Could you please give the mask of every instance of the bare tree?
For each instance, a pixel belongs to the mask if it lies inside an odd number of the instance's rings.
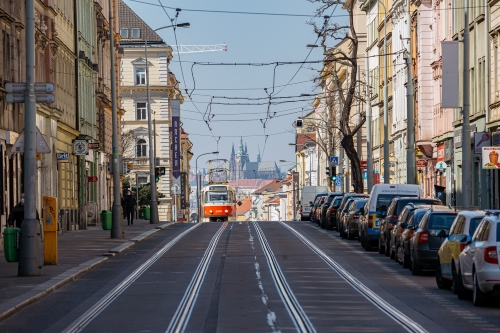
[[[317,11],[317,16],[326,18],[324,24],[320,27],[314,22],[310,22],[319,38],[325,54],[327,55],[325,59],[325,69],[328,69],[328,78],[330,82],[327,92],[330,96],[332,101],[339,100],[337,104],[329,106],[338,109],[338,122],[333,124],[332,127],[338,128],[341,135],[340,143],[344,149],[346,154],[350,161],[354,191],[358,193],[362,193],[364,189],[360,160],[354,144],[354,136],[362,127],[365,121],[365,114],[362,113],[360,121],[353,124],[351,113],[356,100],[360,103],[363,99],[359,92],[366,89],[356,89],[360,83],[357,76],[358,70],[358,38],[354,26],[354,14],[357,0],[347,0],[343,1],[335,0],[307,0],[320,5]],[[348,13],[348,25],[340,25],[336,23],[329,23],[329,17],[324,14],[339,5]],[[338,41],[344,41],[348,42],[347,52],[337,48],[330,49],[326,46],[326,42],[331,39]],[[337,65],[347,67],[347,82],[340,80],[338,76]],[[324,80],[325,72],[319,80]]]
[[[149,159],[146,157],[136,158],[135,143],[138,139],[133,129],[122,133],[121,140],[121,149],[124,163],[132,162],[137,165],[149,164]]]

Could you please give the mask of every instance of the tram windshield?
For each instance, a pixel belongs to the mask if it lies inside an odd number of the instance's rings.
[[[228,200],[228,192],[212,192],[210,191],[206,193],[206,202],[227,202]]]

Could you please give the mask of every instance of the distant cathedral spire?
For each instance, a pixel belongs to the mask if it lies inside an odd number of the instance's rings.
[[[260,163],[261,161],[260,149],[260,145],[259,144],[258,149],[257,162]]]

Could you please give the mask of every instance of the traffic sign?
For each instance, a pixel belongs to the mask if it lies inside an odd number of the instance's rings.
[[[339,157],[337,156],[330,156],[329,161],[330,161],[330,165],[334,166],[339,164]]]
[[[335,186],[341,186],[342,184],[342,176],[337,176],[337,177],[335,181]]]
[[[360,162],[361,168],[362,170],[366,170],[367,168],[367,161],[365,160],[366,161],[361,160]]]
[[[96,176],[89,176],[88,178],[88,182],[96,182],[98,181],[98,177]]]
[[[6,102],[11,103],[24,103],[26,96],[27,86],[26,82],[19,82],[15,83],[5,83],[6,97]],[[54,92],[54,84],[49,82],[34,83],[35,99],[37,103],[53,103],[55,100],[55,96],[51,93]]]
[[[36,139],[36,153],[41,153],[46,154],[51,152],[51,151],[47,143],[41,133],[37,126]],[[11,154],[16,153],[24,153],[24,140],[25,138],[24,133],[24,128],[16,140],[12,148],[11,149]]]

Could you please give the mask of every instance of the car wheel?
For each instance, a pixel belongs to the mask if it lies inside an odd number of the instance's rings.
[[[411,260],[410,255],[407,255],[404,250],[404,246],[402,246],[403,250],[403,260],[402,265],[403,263],[403,268],[408,268],[408,270],[411,266]]]
[[[417,276],[422,274],[422,270],[421,266],[419,266],[416,262],[416,261],[412,255],[411,266],[412,275],[413,275]]]
[[[385,252],[385,247],[386,246],[382,245],[382,241],[380,236],[379,238],[379,242],[378,240],[379,245],[378,246],[378,250],[379,254],[384,254]]]
[[[466,290],[463,284],[462,275],[460,269],[457,273],[455,267],[453,267],[453,286],[454,290],[453,290],[457,295],[460,300],[465,300],[469,298],[469,294],[470,294],[468,290]]]
[[[391,253],[391,249],[390,244],[387,240],[387,237],[385,237],[385,256],[390,257]]]
[[[452,286],[452,281],[444,279],[441,272],[441,266],[439,260],[438,262],[435,273],[436,283],[439,289],[450,289]]]
[[[351,233],[348,229],[347,234],[347,239],[350,240],[354,240],[355,236],[354,238],[354,233]]]
[[[392,242],[390,242],[390,247],[389,245],[390,253],[390,259],[396,260],[396,248],[395,246],[393,251]]]
[[[473,305],[476,306],[484,306],[487,302],[489,298],[487,294],[482,292],[479,287],[478,281],[477,280],[477,276],[476,272],[474,272],[473,277],[473,293],[472,297]]]
[[[341,229],[340,234],[341,238],[345,239],[346,237],[347,239],[347,236],[345,232],[344,227],[345,226],[341,225]]]
[[[396,244],[396,250],[395,261],[400,264],[403,264],[404,260],[404,249],[402,245],[398,244]]]

